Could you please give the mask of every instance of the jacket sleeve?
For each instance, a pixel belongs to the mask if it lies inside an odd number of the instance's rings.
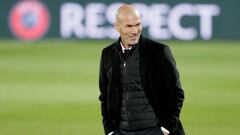
[[[100,94],[99,98],[101,105],[101,109],[102,121],[104,129],[104,131],[106,135],[110,132],[112,131],[110,121],[108,115],[107,108],[107,104],[108,100],[107,102],[108,87],[109,81],[107,76],[105,67],[104,62],[104,51],[103,49],[101,56],[100,64],[99,79],[99,84]]]
[[[171,135],[180,125],[179,117],[183,103],[184,99],[184,92],[181,86],[180,80],[179,73],[176,67],[176,64],[170,49],[168,46],[164,46],[163,61],[165,63],[161,64],[164,66],[164,80],[166,92],[165,93],[167,98],[166,99],[165,109],[163,124],[162,126],[169,130]]]

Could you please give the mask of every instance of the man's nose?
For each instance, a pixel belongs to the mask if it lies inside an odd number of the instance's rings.
[[[131,31],[133,34],[137,34],[139,30],[138,31],[138,27],[132,27]]]

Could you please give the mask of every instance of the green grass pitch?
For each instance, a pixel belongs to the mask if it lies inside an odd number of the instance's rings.
[[[98,78],[99,60],[101,49],[112,42],[100,40],[91,41],[85,40],[46,40],[48,39],[35,42],[26,42],[7,40],[0,40],[0,135],[103,135],[103,131],[101,123],[100,108],[98,100]],[[240,41],[198,41],[190,42],[168,41],[174,54],[181,77],[183,87],[186,94],[186,98],[181,116],[187,135],[239,135],[240,117]]]

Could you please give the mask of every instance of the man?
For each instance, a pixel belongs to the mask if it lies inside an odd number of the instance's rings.
[[[141,35],[142,27],[139,12],[131,5],[122,5],[117,12],[115,25],[115,29],[119,32],[120,36],[119,40],[107,47],[103,49],[100,64],[100,76],[99,80],[100,94],[99,99],[101,102],[101,108],[105,133],[105,135],[185,135],[183,128],[179,119],[179,116],[184,98],[184,93],[181,87],[178,72],[176,68],[174,59],[168,46],[156,42],[146,38]]]

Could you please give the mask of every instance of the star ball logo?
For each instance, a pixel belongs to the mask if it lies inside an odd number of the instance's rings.
[[[10,13],[9,21],[9,25],[12,32],[17,38],[24,40],[35,40],[39,39],[44,36],[44,35],[48,30],[50,22],[50,17],[49,13],[47,9],[40,1],[36,0],[23,0],[14,5]]]

